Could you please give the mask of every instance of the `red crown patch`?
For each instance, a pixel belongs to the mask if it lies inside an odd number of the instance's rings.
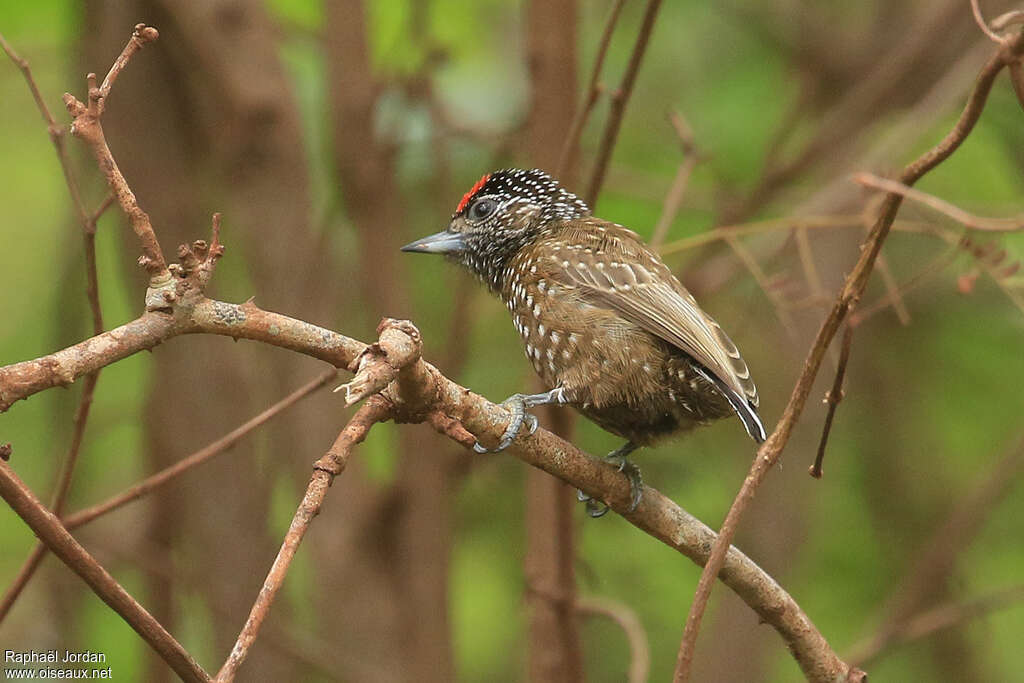
[[[459,203],[456,210],[456,214],[461,213],[464,209],[473,195],[483,187],[492,174],[488,173],[481,177],[462,198]]]

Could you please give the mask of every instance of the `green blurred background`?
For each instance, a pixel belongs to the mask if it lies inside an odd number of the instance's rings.
[[[425,334],[425,356],[456,380],[496,401],[534,382],[504,308],[449,265],[396,253],[400,244],[443,227],[460,196],[484,171],[503,166],[553,166],[551,134],[580,104],[611,2],[406,0],[379,2],[92,0],[83,3],[47,1],[0,6],[0,32],[27,59],[51,111],[64,123],[63,91],[84,95],[85,71],[104,73],[139,20],[160,28],[161,40],[135,57],[110,97],[104,128],[113,151],[169,255],[178,242],[207,236],[210,213],[224,211],[226,253],[212,287],[217,298],[255,303],[369,341],[380,316],[411,317]],[[894,172],[948,132],[991,48],[974,23],[966,0],[877,0],[861,3],[682,1],[662,7],[595,213],[650,236],[683,155],[667,114],[683,114],[702,153],[666,239],[666,259],[740,346],[759,384],[766,422],[778,419],[831,294],[855,260],[871,196],[849,180],[851,171]],[[887,307],[860,324],[821,482],[809,477],[835,361],[827,362],[797,433],[742,524],[737,545],[786,587],[840,654],[910,614],[1020,584],[1024,565],[1024,512],[1018,451],[1024,424],[1024,280],[1013,268],[1024,250],[1022,235],[973,235],[971,248],[955,247],[962,226],[911,203],[884,251],[894,283],[921,282],[902,297],[908,320]],[[421,680],[510,681],[533,679],[529,631],[538,599],[523,568],[529,534],[525,466],[510,457],[466,455],[422,426],[378,425],[329,494],[240,680],[363,681]],[[216,670],[241,626],[308,480],[309,464],[325,451],[347,416],[338,396],[322,390],[226,454],[159,493],[87,526],[75,534],[207,667]],[[246,342],[188,337],[103,369],[68,509],[82,508],[185,456],[317,375],[317,362]],[[0,365],[33,358],[90,335],[81,242],[57,159],[19,70],[0,60],[0,240],[4,273]],[[585,523],[582,507],[573,513],[579,595],[608,598],[635,612],[650,641],[650,680],[668,680],[700,568],[613,515]],[[68,571],[50,557],[0,627],[0,649],[91,649],[104,652],[117,680],[169,680],[140,639]],[[918,186],[982,215],[1013,215],[1024,207],[1024,112],[1003,75],[976,130],[954,156]],[[929,637],[889,648],[867,667],[873,681],[1024,681],[1016,653],[1024,630],[1024,609],[1012,604]],[[636,457],[647,482],[717,528],[751,461],[752,445],[734,420],[728,420]],[[701,681],[792,681],[801,674],[778,636],[722,585],[717,587],[698,645],[695,678]],[[0,417],[0,441],[13,443],[12,466],[45,499],[67,448],[80,385],[39,394]],[[99,223],[97,239],[101,300],[108,329],[140,314],[144,284],[133,236],[113,209]],[[580,618],[580,642],[588,681],[625,681],[631,656],[623,632],[606,618]],[[14,577],[35,540],[14,513],[0,510],[0,587]],[[645,3],[626,2],[601,79],[613,91],[629,58]],[[677,242],[715,227],[784,218],[740,239],[755,271],[720,241],[684,249]],[[585,188],[609,107],[604,95],[592,113],[567,185]],[[106,189],[77,140],[68,143],[88,206],[98,206]],[[968,522],[938,530],[1003,460],[1004,465]],[[592,454],[610,451],[617,439],[580,421],[573,440]],[[798,226],[805,225],[820,292],[800,257]],[[915,566],[930,543],[947,562],[930,573]],[[887,293],[876,272],[861,310]],[[845,227],[814,229],[821,216],[848,216]],[[951,247],[942,270],[927,266]],[[1012,6],[991,1],[991,17]]]

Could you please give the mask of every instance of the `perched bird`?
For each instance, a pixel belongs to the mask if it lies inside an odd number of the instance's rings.
[[[532,433],[537,419],[525,412],[530,407],[551,403],[570,405],[607,431],[627,439],[627,443],[606,457],[630,478],[632,511],[640,503],[642,484],[639,471],[626,457],[639,446],[651,445],[668,436],[735,413],[755,442],[765,441],[765,431],[757,412],[758,395],[747,366],[732,341],[637,234],[619,225],[593,217],[587,205],[542,170],[505,169],[484,175],[461,199],[447,229],[402,247],[402,251],[445,254],[479,276],[505,303],[524,342],[526,354],[549,391],[531,395],[515,394],[504,402],[513,416],[496,450],[507,448],[525,422]],[[607,512],[580,492],[592,517]]]

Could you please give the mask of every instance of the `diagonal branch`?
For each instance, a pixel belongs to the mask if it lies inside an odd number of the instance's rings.
[[[336,376],[336,370],[332,369],[306,384],[222,437],[172,465],[104,501],[64,517],[61,521],[69,531],[92,521],[150,493],[188,471],[227,451],[246,435],[258,428],[274,417],[323,386]],[[4,619],[46,554],[47,547],[40,542],[26,559],[11,585],[0,601],[0,623]],[[87,376],[86,381],[94,375]]]
[[[172,636],[73,538],[60,522],[25,485],[6,462],[0,461],[0,495],[57,557],[84,580],[97,595],[129,624],[185,682],[205,683],[211,680],[207,674]]]
[[[0,369],[0,394],[7,400],[18,399],[59,384],[53,377],[61,377],[66,381],[182,334],[205,333],[255,340],[299,352],[344,368],[353,367],[368,345],[340,334],[280,314],[263,311],[250,302],[240,305],[205,299],[184,311],[145,314],[139,320],[40,359]],[[716,539],[714,532],[655,489],[645,487],[642,504],[631,514],[629,485],[615,469],[541,428],[532,435],[519,438],[507,452],[606,502],[631,523],[697,563],[704,564]],[[390,401],[397,421],[429,422],[441,434],[465,446],[479,439],[486,443],[496,443],[504,432],[509,418],[508,410],[451,381],[430,364],[419,359],[379,394]],[[747,557],[732,547],[726,556],[720,579],[778,631],[810,680],[826,682],[842,662],[797,603],[768,575]],[[11,376],[10,368],[20,368],[17,397],[5,379]]]
[[[355,413],[326,454],[315,464],[312,477],[303,499],[297,509],[279,552],[258,595],[247,620],[230,654],[215,679],[217,683],[231,683],[245,660],[280,589],[296,552],[312,521],[318,514],[334,478],[344,470],[353,447],[364,440],[373,424],[387,420],[391,415],[386,401],[375,395]]]
[[[770,437],[760,448],[747,476],[724,521],[710,559],[703,570],[687,620],[680,646],[674,679],[678,683],[688,680],[699,627],[718,571],[737,530],[740,519],[766,475],[779,460],[805,405],[827,348],[852,307],[864,291],[885,239],[888,235],[902,201],[902,195],[890,193],[885,198],[878,217],[861,250],[860,256],[821,327],[805,361],[805,366],[795,386],[782,417]],[[1019,58],[1024,49],[1024,32],[998,49],[981,71],[963,112],[951,131],[934,147],[905,168],[900,177],[902,183],[909,186],[952,154],[968,136],[981,115],[996,76],[1011,62]],[[847,670],[846,675],[854,679],[863,678],[863,673]]]
[[[143,254],[139,263],[146,269],[154,283],[162,283],[169,278],[164,258],[148,215],[139,205],[135,196],[117,165],[106,142],[100,120],[112,85],[133,55],[140,50],[145,43],[156,40],[159,34],[155,28],[138,24],[124,49],[117,59],[104,80],[102,86],[96,87],[96,75],[91,73],[87,75],[88,89],[87,105],[68,93],[64,93],[64,103],[69,113],[74,119],[70,129],[73,135],[82,139],[92,152],[113,193],[141,243]]]
[[[661,4],[661,0],[649,0],[645,10],[640,29],[628,64],[619,87],[612,95],[610,112],[602,137],[584,200],[592,208],[602,186],[630,96]]]
[[[612,37],[625,0],[615,0],[607,19],[600,39],[583,106],[578,108],[566,136],[566,140],[562,148],[556,170],[556,177],[562,177],[571,167],[585,125],[603,89],[599,79]]]

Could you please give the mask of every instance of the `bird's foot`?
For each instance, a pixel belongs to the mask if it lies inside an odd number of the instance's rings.
[[[509,410],[511,417],[497,446],[490,450],[477,441],[473,446],[474,452],[482,454],[499,452],[506,449],[518,435],[525,422],[528,428],[528,434],[533,434],[539,425],[536,417],[526,411],[528,407],[537,404],[527,400],[533,398],[533,395],[515,394],[501,403]]]
[[[638,447],[630,441],[626,444],[605,456],[604,460],[613,465],[626,476],[630,485],[631,503],[626,512],[630,513],[636,510],[642,498],[643,482],[639,468],[628,459],[628,455]],[[581,490],[577,490],[577,497],[578,501],[585,503],[587,514],[592,518],[598,518],[604,516],[609,511],[609,506],[603,502],[597,501]]]

